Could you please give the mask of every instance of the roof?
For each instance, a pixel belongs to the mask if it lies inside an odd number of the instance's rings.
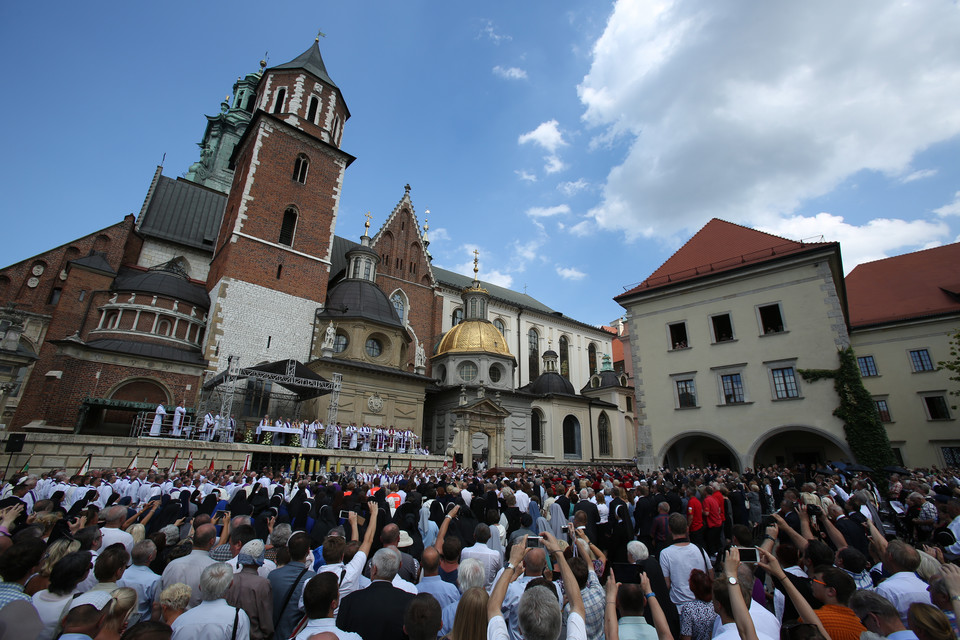
[[[203,366],[207,364],[199,350],[187,350],[160,344],[114,339],[99,339],[85,343],[88,348],[96,350],[122,353],[134,356],[194,364]]]
[[[310,47],[296,58],[289,62],[271,68],[274,69],[304,69],[333,87],[339,89],[328,74],[319,49],[318,41],[315,41]]]
[[[521,391],[538,395],[564,395],[575,396],[577,395],[572,383],[557,372],[545,372],[526,385],[519,387]]]
[[[411,372],[405,371],[392,367],[354,360],[350,360],[338,358],[326,358],[322,357],[311,361],[308,366],[316,367],[318,362],[335,370],[350,369],[357,369],[364,370],[385,375],[416,380],[435,386],[436,382],[433,378]]]
[[[151,236],[191,247],[212,251],[218,234],[227,198],[224,194],[183,179],[174,180],[164,176],[160,176],[138,230],[142,235]]]
[[[554,310],[528,295],[521,293],[480,280],[480,285],[488,291],[491,297],[507,302],[516,306],[535,310],[545,314],[556,314]],[[466,276],[434,266],[431,267],[438,283],[449,285],[459,291],[473,286],[474,278]]]
[[[504,337],[494,325],[486,320],[471,320],[459,323],[450,329],[442,338],[436,348],[434,358],[451,353],[488,353],[513,358],[511,353]]]
[[[210,299],[203,285],[196,283],[177,273],[166,269],[161,266],[144,272],[130,267],[122,267],[119,274],[112,284],[111,290],[133,292],[165,296],[179,301],[188,303],[204,310],[208,309],[210,305]]]
[[[638,285],[614,298],[618,302],[632,295],[652,290],[705,276],[763,263],[816,248],[838,246],[837,243],[807,243],[794,241],[715,218],[713,218],[652,274]]]
[[[858,265],[845,278],[851,326],[856,327],[917,318],[960,313],[960,242]]]
[[[373,321],[388,326],[403,327],[396,310],[383,291],[374,282],[357,279],[346,279],[336,284],[328,290],[326,303],[323,310],[316,315],[320,318],[337,321],[350,318],[356,318]]]
[[[109,275],[116,275],[116,271],[112,267],[107,260],[103,252],[91,251],[89,255],[76,259],[70,261],[69,264],[82,267],[94,271]]]

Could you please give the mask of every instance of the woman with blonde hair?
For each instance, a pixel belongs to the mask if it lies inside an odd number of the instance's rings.
[[[488,595],[485,589],[478,587],[473,587],[464,592],[457,606],[454,623],[450,633],[445,636],[445,640],[486,640],[487,610]]]
[[[111,591],[112,600],[107,606],[103,625],[94,640],[118,640],[126,629],[131,615],[135,611],[138,601],[137,591],[128,587],[121,587]]]
[[[48,546],[43,555],[37,572],[26,581],[23,592],[31,596],[49,587],[51,570],[57,562],[68,554],[80,550],[80,542],[66,538],[60,538]]]
[[[955,636],[949,620],[943,611],[932,605],[928,604],[915,602],[908,608],[908,628],[915,633],[919,640],[955,640]]]
[[[146,529],[143,523],[135,523],[127,528],[127,532],[133,537],[134,544],[138,543],[144,540],[146,533]]]
[[[169,586],[161,591],[157,600],[160,610],[160,620],[170,626],[186,609],[193,591],[190,586],[183,583],[176,583]]]

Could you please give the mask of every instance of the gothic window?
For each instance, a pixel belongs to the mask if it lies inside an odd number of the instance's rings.
[[[591,343],[588,347],[588,353],[589,371],[590,375],[596,374],[598,370],[597,361],[597,349],[595,344]]]
[[[606,413],[601,413],[598,420],[599,455],[604,456],[612,456],[612,447],[610,423]]]
[[[402,294],[398,291],[391,297],[391,301],[401,322],[404,322],[405,303]]]
[[[273,114],[281,113],[283,109],[283,105],[285,98],[285,88],[280,88],[277,92],[273,110]]]
[[[453,326],[460,324],[463,320],[463,308],[458,308],[453,311],[451,321]]]
[[[278,243],[288,246],[292,246],[297,223],[297,212],[292,206],[284,212]]]
[[[311,96],[310,98],[307,118],[310,122],[315,124],[319,105],[319,99],[315,96]]]
[[[539,410],[534,409],[531,415],[531,450],[534,452],[543,452],[543,427],[542,416],[539,411]]]
[[[305,185],[305,183],[309,166],[309,158],[304,154],[299,154],[296,159],[293,175],[293,180]]]
[[[559,341],[560,374],[565,378],[569,380],[570,376],[569,371],[569,346],[567,338],[564,336],[560,336]]]
[[[531,328],[528,333],[528,355],[529,377],[532,380],[540,375],[539,334],[535,329]]]
[[[501,335],[505,335],[505,323],[500,319],[498,318],[493,321],[494,325],[501,334]]]

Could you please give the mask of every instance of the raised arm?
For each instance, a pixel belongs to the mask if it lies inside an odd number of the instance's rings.
[[[509,566],[504,568],[488,600],[488,604],[487,611],[489,620],[502,614],[501,610],[508,586],[519,574],[522,570],[522,560],[526,550],[526,540],[527,536],[523,536],[523,538],[513,545],[509,559]]]
[[[760,567],[766,570],[774,580],[778,581],[784,592],[790,599],[802,620],[816,625],[826,640],[830,640],[830,636],[823,626],[817,614],[793,583],[789,580],[776,557],[761,549],[760,552],[761,558],[758,563]]]
[[[449,513],[444,516],[444,520],[440,527],[434,546],[442,555],[443,543],[451,521],[455,518],[459,510],[459,505],[455,505],[453,509]]]
[[[831,520],[826,513],[823,518],[819,518],[818,521],[826,533],[829,539],[832,541],[838,552],[843,549],[849,546],[843,534],[839,531],[832,520]],[[835,505],[833,508],[838,508]]]
[[[374,502],[374,506],[370,510],[370,518],[367,524],[367,528],[362,542],[359,551],[365,553],[369,558],[374,536],[376,532],[377,519],[379,514],[379,508]],[[354,536],[357,536],[356,513],[351,511],[350,517],[353,528]]]
[[[641,576],[641,580],[640,585],[645,595],[646,601],[646,605],[650,610],[658,636],[659,640],[673,640],[672,632],[664,612],[658,601],[657,597],[653,590],[649,579],[645,571]]]
[[[559,567],[563,579],[564,589],[570,604],[571,611],[576,613],[585,619],[585,609],[579,586],[563,554],[558,541],[555,537],[548,532],[542,532],[541,535],[547,552],[551,554],[555,568]]]
[[[612,572],[609,572],[605,586],[604,636],[606,640],[619,640],[619,634],[616,601],[619,585],[616,581]]]
[[[793,543],[798,549],[802,550],[806,548],[809,542],[806,538],[791,527],[780,515],[775,513],[773,516],[778,525],[780,531],[786,533]]]
[[[739,584],[732,584],[728,590],[730,603],[732,611],[730,612],[734,619],[737,629],[742,640],[759,640],[747,605],[743,597]],[[736,578],[738,574],[737,570],[739,566],[739,550],[735,547],[731,547],[727,552],[724,562],[725,576]]]
[[[351,527],[351,536],[349,539],[350,541],[359,540],[359,532],[357,520],[357,512],[350,511],[348,515],[348,520]],[[373,515],[371,512],[371,521]],[[377,509],[377,513],[380,511]],[[372,529],[368,529],[368,531]]]

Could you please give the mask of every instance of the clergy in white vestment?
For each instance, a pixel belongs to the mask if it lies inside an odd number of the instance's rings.
[[[184,401],[180,401],[175,410],[173,419],[172,428],[173,435],[177,437],[181,436],[182,427],[181,427],[186,411],[184,405]]]
[[[163,405],[164,404],[159,404],[156,409],[150,432],[150,436],[159,436],[161,433],[163,417],[167,414]]]

